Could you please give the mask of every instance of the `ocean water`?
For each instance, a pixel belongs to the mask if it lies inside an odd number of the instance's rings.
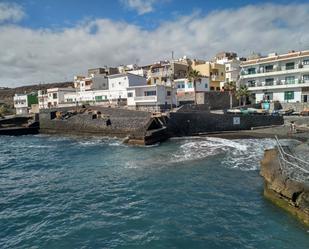
[[[174,139],[162,144],[148,147],[137,147],[124,145],[116,139],[62,137],[38,135],[39,136],[0,137],[0,248],[158,248],[240,248],[281,248],[309,249],[309,230],[291,216],[263,198],[263,181],[259,174],[259,162],[262,158],[264,149],[274,147],[274,141],[269,139],[229,140],[217,138],[196,138]]]

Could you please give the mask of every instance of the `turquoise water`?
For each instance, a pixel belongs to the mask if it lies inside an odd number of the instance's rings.
[[[262,195],[263,183],[258,171],[264,148],[273,147],[273,140],[236,140],[232,141],[216,138],[191,138],[175,140],[153,147],[136,147],[122,145],[118,140],[91,138],[66,138],[39,135],[19,137],[0,137],[0,248],[223,248],[309,248],[309,231],[291,216],[265,200]]]

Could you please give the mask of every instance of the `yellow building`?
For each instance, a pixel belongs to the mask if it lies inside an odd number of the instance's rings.
[[[199,71],[202,76],[209,77],[210,81],[210,90],[215,91],[219,91],[221,90],[220,86],[220,82],[225,82],[225,66],[217,63],[201,61],[193,60],[191,64],[191,66],[192,70],[196,70]]]

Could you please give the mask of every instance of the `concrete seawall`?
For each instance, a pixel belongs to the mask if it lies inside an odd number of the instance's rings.
[[[170,113],[170,116],[168,124],[168,130],[171,136],[186,136],[197,135],[202,133],[213,132],[232,131],[249,130],[253,127],[267,126],[274,125],[281,125],[284,123],[283,118],[279,116],[257,115],[247,115],[217,114],[201,111],[196,112],[182,112]]]

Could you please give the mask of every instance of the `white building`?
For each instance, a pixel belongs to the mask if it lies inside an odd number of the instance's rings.
[[[173,107],[177,106],[176,89],[174,88],[162,85],[143,85],[141,86],[135,86],[127,88],[127,103],[128,107],[132,107],[136,109],[148,109],[159,110],[170,109]]]
[[[79,86],[78,84],[83,84],[84,80],[77,81],[78,79],[77,77],[75,86],[77,87],[76,92],[74,91],[68,92],[64,94],[64,98],[61,103],[66,105],[73,104],[89,103],[94,104],[110,104],[115,103],[119,104],[119,101],[127,101],[127,88],[130,87],[144,85],[146,84],[146,78],[128,73],[123,74],[119,74],[111,75],[107,77],[103,75],[94,75],[91,80],[92,81],[90,90],[86,90],[82,85]]]
[[[75,76],[74,79],[74,87],[78,89],[79,91],[84,92],[82,91],[99,90],[107,90],[108,88],[108,79],[106,75],[102,74],[92,74],[92,75],[88,77],[80,76]]]
[[[43,108],[48,108],[55,107],[59,107],[59,104],[61,104],[65,102],[65,94],[69,94],[67,93],[73,94],[75,93],[76,95],[76,89],[72,88],[50,88],[52,89],[47,89],[46,94],[44,92],[40,92],[44,95],[40,95],[39,93],[39,99],[44,99],[44,103],[40,104]],[[48,95],[47,96],[47,97],[44,96]],[[46,104],[47,101],[47,106]]]
[[[228,61],[224,64],[225,66],[225,72],[226,82],[234,82],[238,83],[240,78],[240,74],[241,66],[240,68],[241,61],[238,59],[233,59]]]
[[[174,80],[174,84],[176,89],[177,89],[177,100],[179,104],[192,103],[195,101],[195,93],[202,92],[206,92],[210,91],[209,77],[201,77],[200,79],[196,80],[196,89],[194,89],[194,85],[192,79],[191,81],[187,79],[180,79]]]
[[[239,87],[239,81],[240,77],[239,76],[241,68],[240,66],[241,62],[241,60],[237,55],[236,53],[232,52],[222,52],[220,53],[219,53],[215,56],[214,61],[219,64],[221,64],[225,66],[225,80],[226,81],[221,83],[221,90],[224,85],[225,82],[232,82],[236,82],[237,83],[237,87]]]
[[[274,53],[267,56],[246,61],[241,63],[241,83],[247,85],[250,92],[252,92],[255,97],[257,103],[258,103],[264,100],[270,101],[289,102],[309,102],[309,51],[294,52],[293,51],[286,54],[278,55]]]
[[[14,107],[17,115],[25,115],[29,114],[30,108],[31,110],[31,105],[37,104],[38,102],[37,94],[36,93],[33,93],[29,94],[15,94],[14,98],[13,96],[14,103]]]
[[[109,93],[108,98],[109,100],[126,99],[127,97],[127,88],[130,87],[138,86],[142,86],[147,84],[146,78],[136,75],[130,73],[126,73],[124,74],[120,74],[112,75],[108,76]]]
[[[47,109],[48,107],[48,97],[47,90],[39,90],[38,93],[38,97],[39,109]]]

